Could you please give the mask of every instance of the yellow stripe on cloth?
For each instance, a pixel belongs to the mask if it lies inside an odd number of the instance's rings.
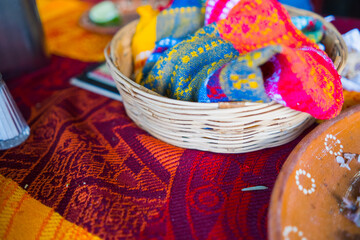
[[[42,204],[33,198],[17,185],[17,183],[0,175],[0,239],[81,239],[101,239],[91,234],[82,228],[66,220],[52,209]]]
[[[36,0],[41,20],[43,25],[48,49],[50,53],[83,61],[101,61],[105,60],[103,52],[106,45],[111,40],[112,36],[108,35],[103,35],[91,32],[79,26],[79,20],[84,13],[92,6],[88,3],[77,0]]]

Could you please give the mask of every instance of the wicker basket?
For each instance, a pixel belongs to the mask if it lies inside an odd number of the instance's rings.
[[[290,109],[274,102],[268,103],[236,102],[202,103],[174,100],[160,95],[138,84],[131,80],[132,70],[131,42],[137,22],[135,21],[122,28],[114,37],[109,47],[105,52],[107,64],[122,96],[125,108],[128,115],[137,125],[155,137],[170,144],[181,147],[223,153],[243,153],[284,144],[294,139],[305,129],[315,121],[310,115]],[[337,69],[341,71],[344,67],[347,56],[346,46],[341,36],[334,26],[326,22],[321,17],[310,12],[287,7],[288,11],[292,16],[301,15],[311,15],[321,20],[326,26],[326,34],[324,42],[328,54],[334,62]]]

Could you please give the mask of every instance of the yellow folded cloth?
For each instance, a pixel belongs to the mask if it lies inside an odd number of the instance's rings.
[[[91,234],[82,228],[66,220],[52,209],[42,204],[33,198],[23,189],[18,186],[17,183],[1,175],[0,176],[0,239],[81,239],[101,239]]]

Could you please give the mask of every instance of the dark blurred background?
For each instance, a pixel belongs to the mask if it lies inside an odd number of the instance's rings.
[[[325,14],[331,14],[337,16],[344,16],[351,17],[360,18],[360,0],[314,0],[317,1],[323,1],[322,8],[322,13]]]
[[[323,15],[327,15],[344,16],[349,17],[360,18],[360,0],[278,0],[281,2],[286,2],[291,5],[301,8],[307,9],[312,8],[312,10]],[[116,1],[136,1],[147,2],[146,0],[113,0]],[[89,0],[95,3],[102,0]]]
[[[356,18],[360,18],[360,0],[279,0],[280,2],[295,6],[295,7],[302,8],[309,10],[312,10],[322,15],[330,15],[348,17]]]

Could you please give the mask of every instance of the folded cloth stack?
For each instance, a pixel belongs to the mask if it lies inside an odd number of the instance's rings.
[[[314,40],[319,40],[322,36],[319,30],[323,27],[312,21],[311,28],[304,27],[300,21],[294,20],[303,30],[314,33],[309,35],[313,40],[305,36],[293,23],[285,8],[275,0],[210,0],[205,3],[201,1],[188,1],[174,0],[168,9],[159,12],[146,7],[140,8],[139,13],[141,17],[133,39],[132,48],[134,58],[136,81],[148,88],[162,95],[179,100],[204,102],[237,101],[267,102],[274,101],[298,111],[306,112],[319,119],[329,119],[339,114],[343,103],[342,85],[338,74],[330,58],[320,49]]]

